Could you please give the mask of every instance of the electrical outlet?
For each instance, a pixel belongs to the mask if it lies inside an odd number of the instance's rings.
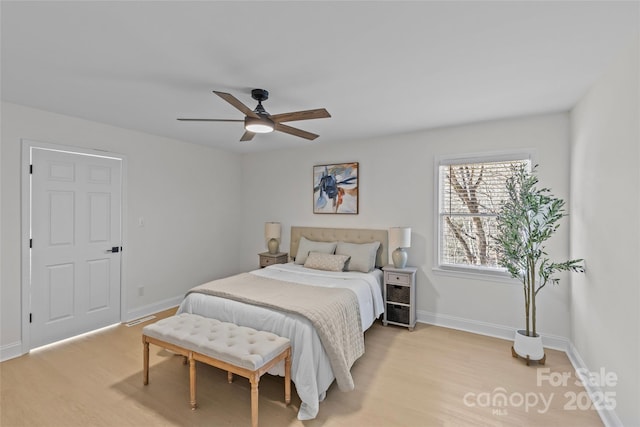
[[[138,286],[138,296],[142,297],[143,295],[144,297],[144,286],[140,286],[139,288]]]

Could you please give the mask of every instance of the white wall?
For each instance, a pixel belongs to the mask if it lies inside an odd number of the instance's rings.
[[[245,179],[243,224],[245,228],[241,253],[242,269],[255,268],[258,264],[258,253],[266,249],[263,239],[263,227],[265,221],[280,221],[283,225],[282,250],[288,251],[289,227],[293,225],[337,227],[381,228],[403,225],[412,226],[412,246],[409,250],[409,264],[419,268],[417,279],[417,306],[419,319],[512,338],[514,329],[524,326],[522,291],[518,284],[445,276],[434,274],[434,224],[436,211],[434,189],[434,159],[438,156],[526,149],[535,149],[536,161],[540,163],[541,184],[552,188],[554,194],[568,201],[569,181],[569,115],[561,113],[443,128],[417,133],[328,146],[302,142],[299,149],[246,155],[242,160]],[[359,215],[312,214],[312,169],[314,165],[359,161]],[[569,279],[565,276],[558,287],[550,287],[540,294],[539,312],[539,331],[547,337],[546,344],[563,346],[570,335],[569,297]],[[550,246],[551,254],[565,260],[569,253],[569,224],[566,220]],[[547,338],[562,337],[559,341]]]
[[[242,184],[239,155],[217,150],[7,103],[2,103],[1,158],[1,222],[0,347],[4,355],[14,352],[21,339],[20,297],[21,281],[21,213],[20,175],[21,161],[21,138],[51,143],[106,150],[126,156],[126,217],[122,220],[125,229],[123,283],[129,319],[177,303],[187,289],[205,281],[235,273],[238,253],[237,231],[242,229],[239,215]],[[139,217],[144,217],[144,227],[137,226]],[[144,286],[144,296],[138,296],[139,286]]]
[[[640,44],[636,41],[623,52],[620,57],[591,89],[571,113],[572,130],[571,243],[572,256],[585,258],[587,262],[587,273],[573,279],[572,288],[573,343],[589,370],[596,372],[602,368],[618,376],[617,385],[602,389],[616,394],[617,412],[624,425],[633,426],[640,425],[640,315],[640,273],[638,269],[640,258],[640,174],[638,166],[640,158],[639,55]]]

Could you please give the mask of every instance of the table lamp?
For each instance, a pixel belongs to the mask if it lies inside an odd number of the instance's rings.
[[[411,227],[393,227],[389,229],[389,236],[390,248],[395,248],[392,254],[393,263],[395,268],[405,268],[408,256],[408,255],[405,249],[411,246]]]
[[[268,248],[270,254],[275,254],[279,252],[279,240],[281,236],[281,224],[278,222],[265,222],[265,238],[269,239],[267,244]]]

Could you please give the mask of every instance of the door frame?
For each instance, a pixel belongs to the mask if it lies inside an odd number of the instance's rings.
[[[30,176],[31,152],[33,148],[55,151],[61,151],[81,155],[113,158],[121,161],[122,188],[121,195],[121,234],[123,250],[120,257],[121,262],[120,275],[120,321],[124,321],[127,310],[126,285],[126,271],[127,227],[126,223],[127,213],[127,160],[125,155],[104,150],[95,149],[44,142],[25,139],[21,139],[22,150],[21,163],[21,339],[22,349],[21,354],[26,354],[31,350],[30,327],[31,297],[31,251],[30,244],[31,232],[30,228],[31,222],[31,181]]]

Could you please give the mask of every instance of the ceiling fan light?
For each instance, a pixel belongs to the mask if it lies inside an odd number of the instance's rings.
[[[274,125],[273,121],[266,118],[245,117],[245,129],[250,132],[255,133],[269,133],[274,131]]]

